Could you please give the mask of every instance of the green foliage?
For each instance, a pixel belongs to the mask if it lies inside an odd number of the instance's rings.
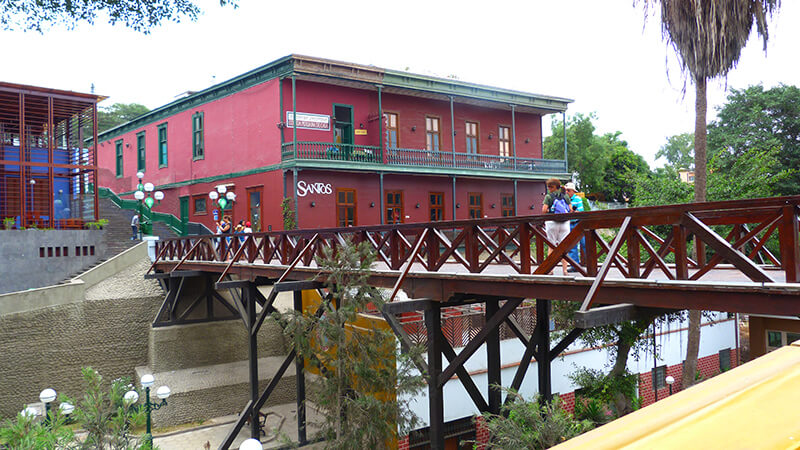
[[[119,378],[112,381],[107,391],[101,375],[88,366],[81,371],[86,385],[86,390],[83,398],[77,406],[74,414],[76,419],[87,432],[87,436],[79,448],[86,449],[111,449],[116,450],[140,448],[140,439],[132,434],[132,428],[143,426],[145,419],[145,411],[127,403],[123,399],[126,392],[135,389],[128,378]]]
[[[133,429],[144,425],[145,417],[145,410],[123,402],[124,393],[135,389],[128,379],[116,379],[108,386],[96,371],[87,367],[81,371],[87,388],[80,404],[62,395],[59,401],[77,405],[71,417],[87,432],[85,436],[77,438],[69,427],[65,426],[66,417],[62,415],[58,407],[52,408],[49,423],[20,413],[15,420],[7,420],[0,428],[0,449],[5,445],[11,449],[112,450],[151,449],[150,443],[141,443],[141,439],[133,434]]]
[[[292,230],[296,228],[296,216],[292,204],[292,198],[287,197],[283,199],[281,203],[283,224],[285,230]]]
[[[607,200],[612,200],[624,202],[631,202],[635,197],[635,192],[636,182],[639,177],[650,173],[650,169],[644,158],[630,150],[626,146],[609,143],[609,145],[614,145],[609,153],[607,164],[604,171],[603,186],[603,191]]]
[[[568,161],[568,171],[577,174],[580,189],[588,193],[602,193],[607,199],[623,201],[632,195],[635,184],[635,179],[632,174],[650,171],[643,158],[630,150],[626,141],[620,139],[621,131],[596,136],[593,121],[597,118],[594,113],[587,115],[578,113],[568,119],[567,125]],[[545,158],[556,159],[564,159],[564,126],[563,121],[554,120],[551,125],[552,134],[543,141],[543,154]]]
[[[515,399],[505,404],[500,415],[483,413],[490,435],[488,448],[507,449],[546,449],[554,446],[593,428],[593,424],[587,420],[578,421],[571,414],[564,410],[560,398],[556,396],[551,403],[542,403],[536,395],[529,401],[514,391],[503,388],[506,393]]]
[[[71,429],[65,426],[65,417],[60,414],[59,408],[52,408],[49,425],[38,418],[21,413],[17,414],[16,419],[7,419],[0,427],[0,448],[19,449],[38,449],[51,450],[72,448],[75,438]]]
[[[766,90],[760,84],[739,90],[733,88],[725,104],[718,108],[717,119],[710,124],[708,138],[709,156],[713,163],[713,171],[736,172],[736,165],[742,166],[741,158],[754,160],[750,164],[757,163],[759,158],[768,155],[773,165],[772,170],[778,173],[784,173],[786,177],[780,184],[767,179],[762,180],[772,189],[770,195],[794,195],[800,193],[800,174],[796,169],[800,164],[800,89],[794,86],[782,85]]]
[[[327,275],[326,286],[333,300],[323,298],[321,315],[292,312],[274,317],[285,324],[284,330],[298,354],[319,369],[321,376],[313,378],[310,398],[323,413],[325,421],[320,425],[329,448],[382,448],[395,437],[398,429],[401,435],[406,434],[419,421],[409,407],[410,400],[423,386],[422,376],[412,368],[411,358],[420,355],[420,349],[413,349],[405,355],[398,352],[394,335],[390,330],[376,327],[374,320],[360,322],[357,330],[352,325],[361,314],[383,305],[382,292],[367,283],[375,256],[370,247],[363,242],[357,246],[350,244],[324,249],[322,258],[317,261]]]
[[[96,230],[103,229],[107,224],[108,226],[109,221],[108,219],[100,219],[97,221],[91,221],[86,223],[85,225],[88,229],[92,230]]]
[[[640,174],[635,181],[634,201],[632,202],[632,206],[650,206],[672,204],[678,204],[691,202],[694,196],[693,191],[693,187],[689,184],[681,181],[676,170],[670,166],[663,168],[657,168],[655,171],[648,174]]]
[[[98,134],[105,131],[128,122],[150,111],[146,106],[140,104],[134,103],[127,104],[123,103],[116,103],[107,107],[100,107],[97,112],[98,122]]]
[[[16,219],[12,217],[8,217],[3,219],[3,223],[4,229],[9,230],[13,228],[16,223]]]
[[[153,28],[166,21],[178,22],[185,17],[194,22],[202,11],[192,0],[150,0],[146,2],[137,1],[101,0],[81,1],[75,0],[67,1],[17,0],[0,2],[0,28],[12,30],[30,30],[40,32],[46,30],[50,24],[62,24],[68,29],[73,29],[80,23],[86,22],[92,24],[100,16],[102,21],[107,21],[113,25],[120,23],[129,28],[147,34]],[[229,5],[237,6],[237,0],[219,0],[220,6]]]
[[[618,410],[617,405],[620,395],[627,400],[626,405],[631,403],[637,397],[636,390],[638,382],[637,376],[625,370],[622,374],[605,374],[600,370],[589,368],[580,368],[568,376],[572,382],[579,386],[580,396],[585,400],[579,402],[576,394],[576,417],[590,420],[596,424],[605,423],[613,417],[618,417],[628,412]]]
[[[694,169],[694,135],[691,133],[683,133],[677,135],[671,136],[667,138],[667,142],[660,148],[656,154],[656,158],[665,158],[669,166],[675,170],[682,169]]]

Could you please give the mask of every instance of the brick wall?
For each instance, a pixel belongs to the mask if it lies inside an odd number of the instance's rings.
[[[483,416],[478,416],[475,418],[476,434],[476,441],[474,446],[475,450],[485,450],[489,441],[489,430],[486,424]]]
[[[697,369],[703,379],[710,378],[721,373],[720,367],[719,354],[717,353],[698,359]],[[642,406],[646,406],[654,403],[656,395],[653,389],[652,381],[652,372],[639,373],[639,394],[642,400]],[[675,380],[671,390],[673,394],[682,391],[682,385],[681,381],[682,377],[683,364],[678,364],[667,367],[666,376],[672,376]],[[730,349],[730,363],[732,369],[738,366],[737,352],[736,349]],[[658,398],[662,399],[669,396],[669,386],[658,389]]]

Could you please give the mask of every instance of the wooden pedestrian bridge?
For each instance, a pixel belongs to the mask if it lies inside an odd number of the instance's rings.
[[[398,316],[415,310],[424,316],[428,359],[417,363],[428,376],[431,448],[443,447],[443,385],[456,375],[480,411],[498,412],[502,403],[501,391],[491,390],[485,399],[464,368],[464,362],[482,346],[486,345],[489,384],[500,384],[499,328],[505,324],[527,348],[510,387],[519,389],[531,360],[537,360],[539,391],[546,399],[550,397],[550,363],[587,328],[669,310],[695,309],[773,315],[800,316],[800,244],[798,225],[799,196],[785,197],[594,211],[559,215],[560,220],[578,220],[576,226],[558,247],[548,241],[543,225],[553,214],[439,222],[288,231],[219,236],[195,236],[167,239],[158,243],[156,259],[147,276],[162,280],[168,292],[154,326],[217,319],[212,303],[225,303],[231,315],[240,317],[251,334],[250,350],[255,351],[255,336],[279,291],[294,291],[298,309],[301,290],[318,289],[323,296],[326,273],[315,263],[323,248],[366,241],[378,256],[369,280],[373,285],[386,288],[388,301],[381,312],[404,347],[412,343]],[[457,354],[441,333],[442,312],[448,308],[480,303],[486,316],[484,325]],[[550,300],[580,301],[575,328],[551,348],[549,325]],[[529,335],[511,315],[526,299],[536,299],[536,326]],[[231,433],[238,433],[246,417],[256,414],[272,391],[257,392],[257,371],[251,399]],[[182,301],[185,280],[199,280],[206,288],[202,293]],[[582,265],[568,257],[568,251],[585,237],[586,247]],[[224,288],[235,292],[232,302],[216,293]],[[301,443],[305,438],[305,419],[297,418]],[[562,259],[576,272],[562,275]],[[271,284],[272,292],[265,296],[257,287]],[[410,300],[394,301],[401,288]],[[303,383],[298,381],[298,401],[305,396]],[[295,358],[291,353],[277,379]],[[302,374],[302,363],[296,362],[298,374]],[[443,354],[450,363],[442,366]],[[198,317],[198,309],[208,313]]]

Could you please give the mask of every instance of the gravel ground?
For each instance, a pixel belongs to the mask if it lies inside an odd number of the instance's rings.
[[[112,277],[106,279],[86,291],[86,300],[120,299],[131,298],[143,298],[164,295],[163,291],[156,280],[145,280],[144,275],[151,265],[150,259],[144,256],[140,261]]]

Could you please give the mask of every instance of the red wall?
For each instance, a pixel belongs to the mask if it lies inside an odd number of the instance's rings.
[[[160,185],[235,172],[280,163],[280,143],[277,125],[279,112],[277,80],[272,80],[234,94],[188,110],[129,132],[100,142],[98,154],[99,167],[105,168],[100,171],[100,186],[111,188],[116,193],[134,190],[137,183],[137,163],[136,136],[138,132],[145,130],[146,154],[145,181]],[[204,123],[205,154],[203,159],[192,161],[192,115],[197,112],[204,112]],[[167,122],[168,146],[168,167],[158,168],[157,125]],[[123,178],[117,178],[115,171],[116,163],[115,142],[121,138],[124,142],[123,153]]]

